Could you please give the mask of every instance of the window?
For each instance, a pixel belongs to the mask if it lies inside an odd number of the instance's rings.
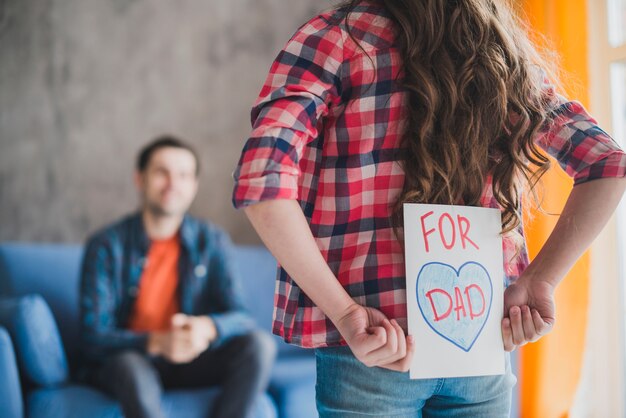
[[[587,340],[582,374],[576,398],[570,416],[574,418],[609,417],[625,417],[626,384],[626,201],[623,201],[614,218],[607,226],[592,246]],[[600,126],[609,132],[616,141],[626,148],[626,0],[588,0],[587,7],[589,15],[588,42],[589,60],[590,112],[598,121]]]
[[[612,128],[614,138],[624,147],[626,143],[626,56],[623,61],[612,62],[610,68],[610,82],[611,86]],[[626,26],[626,19],[623,24]],[[622,2],[626,4],[626,0]]]
[[[608,39],[611,46],[616,47],[624,44],[626,40],[626,0],[608,0],[607,8],[609,28]],[[594,7],[591,3],[589,6]]]

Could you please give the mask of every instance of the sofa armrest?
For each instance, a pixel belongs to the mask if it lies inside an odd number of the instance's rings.
[[[2,411],[2,416],[8,418],[23,418],[23,402],[19,377],[13,345],[8,332],[5,328],[0,328],[0,411]]]

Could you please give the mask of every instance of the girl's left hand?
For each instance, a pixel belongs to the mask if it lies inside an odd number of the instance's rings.
[[[335,322],[336,327],[349,346],[356,358],[368,367],[380,367],[395,371],[404,372],[409,370],[415,348],[415,344],[412,336],[406,336],[403,330],[395,320],[389,320],[380,310],[370,307],[365,307],[354,303],[342,317]]]
[[[522,275],[519,279],[507,287],[504,293],[504,317],[502,321],[502,332],[505,351],[512,351],[518,346],[522,346],[529,342],[534,342],[552,330],[555,320],[554,287],[548,282]]]

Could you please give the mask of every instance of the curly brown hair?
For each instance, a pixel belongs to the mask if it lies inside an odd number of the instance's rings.
[[[505,0],[367,0],[383,6],[396,24],[396,45],[401,55],[403,66],[399,81],[408,94],[406,130],[401,141],[401,163],[406,176],[404,186],[393,208],[392,222],[397,232],[402,223],[402,203],[461,204],[478,207],[488,177],[492,178],[493,194],[501,208],[503,233],[511,231],[521,223],[521,193],[527,184],[531,192],[550,165],[548,158],[540,152],[534,141],[539,132],[551,119],[555,97],[547,94],[543,89],[546,74],[552,74],[552,70],[528,36],[527,30]],[[365,0],[348,0],[337,7],[346,11],[345,21],[348,32],[350,13]]]

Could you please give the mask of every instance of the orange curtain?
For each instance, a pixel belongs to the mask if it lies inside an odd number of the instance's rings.
[[[568,417],[581,372],[587,316],[589,275],[589,255],[585,254],[558,287],[556,293],[557,321],[553,332],[536,343],[524,346],[520,353],[521,368],[519,373],[521,397],[520,416],[524,418],[557,418]],[[587,106],[588,96],[585,89],[588,84],[587,55],[587,13],[585,0],[517,0],[529,22],[530,27],[546,37],[560,57],[564,92],[567,97],[577,99]],[[544,208],[547,212],[560,213],[572,186],[572,182],[554,162],[552,170],[544,176]],[[534,219],[526,222],[528,243],[531,258],[535,256],[556,224],[557,217],[534,212]]]

